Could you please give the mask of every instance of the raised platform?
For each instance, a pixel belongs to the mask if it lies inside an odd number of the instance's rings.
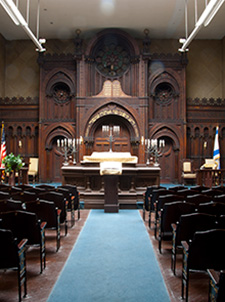
[[[134,193],[126,192],[118,193],[119,208],[122,209],[137,209],[143,201],[143,194],[146,190],[144,188],[143,191],[138,193]],[[94,191],[93,191],[89,193],[87,192],[81,192],[80,195],[80,201],[85,204],[84,205],[84,209],[104,209],[104,192]]]
[[[80,200],[84,202],[85,209],[103,209],[105,203],[104,180],[104,176],[100,176],[100,168],[98,163],[93,164],[83,164],[72,166],[62,166],[62,184],[72,184],[76,185],[80,193]],[[156,185],[160,184],[160,167],[152,167],[144,165],[132,164],[123,164],[122,175],[118,175],[118,200],[119,208],[128,208],[133,209],[137,208],[137,203],[143,201],[143,194],[145,191],[147,186]]]

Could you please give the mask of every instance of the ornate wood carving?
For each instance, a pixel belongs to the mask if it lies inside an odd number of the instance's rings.
[[[76,138],[82,136],[85,142],[81,147],[77,155],[78,161],[82,160],[82,156],[89,154],[97,148],[107,148],[107,143],[101,135],[100,130],[102,124],[108,123],[121,126],[122,132],[114,147],[120,150],[128,150],[139,157],[139,163],[144,164],[146,160],[144,146],[140,142],[142,138],[163,138],[166,142],[166,150],[160,159],[163,180],[180,181],[182,158],[190,157],[198,169],[206,157],[212,157],[212,150],[216,124],[220,125],[221,167],[225,166],[225,159],[223,155],[225,151],[225,99],[186,99],[186,79],[185,70],[187,63],[187,54],[169,54],[151,53],[151,44],[149,32],[145,31],[142,41],[135,39],[122,30],[108,29],[95,34],[91,40],[83,40],[81,31],[77,30],[74,42],[74,53],[66,54],[40,54],[38,60],[40,68],[40,95],[36,99],[25,96],[18,98],[0,98],[0,119],[5,121],[6,130],[7,148],[8,152],[20,153],[26,158],[37,155],[40,159],[40,181],[60,181],[59,169],[62,159],[62,155],[57,149],[56,142],[58,138]],[[20,140],[22,144],[22,149],[18,149]],[[106,38],[111,43],[104,44]]]

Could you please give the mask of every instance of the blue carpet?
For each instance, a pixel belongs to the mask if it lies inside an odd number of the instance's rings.
[[[119,213],[104,213],[104,210],[92,210],[64,267],[47,301],[50,302],[95,302],[135,302],[139,301],[164,302],[170,301],[153,249],[149,236],[146,230],[138,210],[120,210]]]

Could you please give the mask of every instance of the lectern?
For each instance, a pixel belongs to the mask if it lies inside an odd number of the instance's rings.
[[[104,197],[104,211],[107,213],[115,213],[119,212],[118,192],[118,176],[116,175],[105,175],[103,176],[104,182],[104,189],[105,193]]]
[[[90,156],[85,156],[83,161],[94,162],[100,162],[100,173],[103,177],[104,185],[104,211],[110,213],[116,213],[119,211],[118,192],[118,175],[122,175],[122,163],[137,163],[137,157],[132,155],[128,152],[114,152],[110,151],[108,152],[95,152]]]

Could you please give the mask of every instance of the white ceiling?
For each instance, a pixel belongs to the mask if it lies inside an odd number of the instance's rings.
[[[149,35],[151,39],[178,39],[185,36],[184,13],[184,6],[185,0],[40,0],[40,26],[39,37],[50,39],[67,39],[74,38],[76,29],[81,29],[81,37],[89,38],[96,32],[105,28],[120,28],[126,30],[135,37],[144,37],[143,32],[145,28],[149,29]],[[225,2],[208,27],[203,27],[195,38],[197,39],[222,39],[225,35]],[[0,4],[0,32],[6,40],[29,39],[21,27],[15,25],[4,10]],[[37,0],[30,0],[30,7],[29,26],[36,36]],[[195,0],[188,0],[188,29],[189,35],[194,28],[194,17],[195,11],[194,6]],[[26,10],[27,0],[19,0],[19,8],[23,16],[26,17]],[[198,0],[198,17],[202,13],[205,4],[205,0]]]

